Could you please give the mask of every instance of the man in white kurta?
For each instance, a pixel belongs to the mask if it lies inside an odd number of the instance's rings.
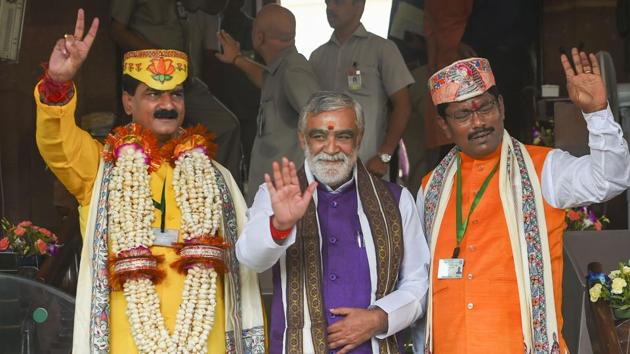
[[[356,156],[362,137],[363,119],[359,104],[345,94],[324,92],[314,96],[304,109],[300,118],[299,135],[306,157],[303,168],[297,173],[294,163],[284,159],[281,166],[274,162],[274,186],[269,176],[259,190],[249,213],[249,220],[236,246],[237,256],[242,263],[260,272],[273,267],[274,289],[271,318],[270,353],[326,353],[334,349],[342,353],[402,353],[402,344],[395,335],[421,315],[427,287],[428,250],[412,195],[406,189],[371,176]]]

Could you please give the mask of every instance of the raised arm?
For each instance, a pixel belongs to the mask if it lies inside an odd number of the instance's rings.
[[[76,126],[74,119],[76,104],[76,96],[72,85],[72,81],[87,56],[97,31],[98,25],[98,19],[94,19],[88,32],[84,37],[84,10],[78,10],[77,20],[73,34],[67,34],[62,38],[58,40],[50,56],[48,69],[44,79],[37,86],[35,90],[35,100],[37,107],[37,116],[36,139],[39,150],[44,160],[54,173],[66,187],[77,199],[80,204],[84,205],[89,202],[92,187],[98,168],[99,156],[102,146],[87,133]],[[53,96],[60,96],[58,91],[64,86],[70,88],[61,98],[57,97],[53,101]]]
[[[596,57],[592,54],[578,53],[577,49],[573,48],[571,60],[575,68],[573,68],[568,57],[562,54],[561,60],[565,73],[569,95],[573,103],[581,109],[584,115],[589,133],[590,154],[578,158],[560,150],[550,152],[544,163],[542,178],[542,188],[545,199],[552,205],[559,208],[566,208],[605,201],[621,193],[630,186],[630,154],[620,126],[615,122],[607,103],[606,91]]]
[[[222,62],[234,65],[246,74],[250,81],[259,88],[262,88],[263,78],[263,72],[264,70],[262,65],[242,55],[240,49],[240,43],[233,38],[225,31],[218,32],[218,38],[219,42],[223,48],[223,53],[218,52],[214,55]]]

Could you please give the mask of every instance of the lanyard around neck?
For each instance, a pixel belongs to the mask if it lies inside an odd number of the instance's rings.
[[[460,250],[460,246],[465,234],[470,216],[478,204],[486,190],[490,181],[498,169],[499,162],[496,163],[492,170],[483,182],[472,203],[467,216],[465,220],[462,220],[462,183],[461,160],[459,153],[457,157],[456,186],[456,224],[457,228],[456,235],[456,246],[453,252],[452,258],[458,258]]]

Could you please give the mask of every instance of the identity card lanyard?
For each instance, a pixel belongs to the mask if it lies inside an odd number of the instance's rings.
[[[465,220],[462,221],[462,192],[461,159],[458,153],[457,160],[456,185],[456,224],[457,228],[456,241],[456,246],[454,249],[452,258],[458,258],[460,251],[460,246],[465,234],[470,216],[478,204],[486,190],[487,186],[499,167],[499,161],[494,167],[488,176],[487,176],[475,197],[472,203],[467,216]]]

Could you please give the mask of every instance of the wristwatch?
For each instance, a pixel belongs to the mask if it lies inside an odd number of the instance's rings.
[[[381,161],[386,164],[390,162],[392,157],[390,154],[384,153],[379,153],[378,156]]]

